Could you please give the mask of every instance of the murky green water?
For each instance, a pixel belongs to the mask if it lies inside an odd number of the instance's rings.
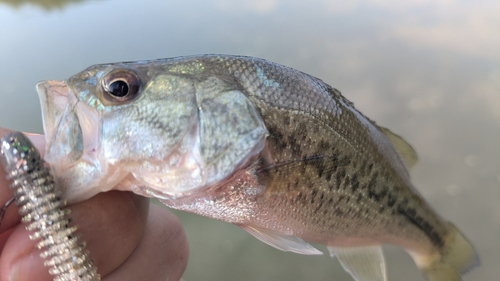
[[[249,55],[264,58],[293,67],[318,77],[340,90],[366,115],[406,138],[417,150],[421,159],[412,172],[413,181],[423,195],[442,216],[454,222],[474,244],[480,255],[483,266],[466,276],[466,280],[498,280],[500,273],[500,19],[500,3],[495,1],[409,1],[381,0],[348,2],[327,0],[299,1],[270,0],[246,1],[217,0],[205,1],[48,1],[0,1],[0,126],[31,132],[42,132],[39,103],[33,86],[41,79],[63,79],[95,63],[136,60],[204,53],[221,53]],[[191,249],[190,261],[185,276],[185,280],[350,280],[336,261],[324,256],[310,257],[281,252],[259,242],[238,227],[188,214],[178,213],[186,229]],[[394,247],[386,247],[386,253],[390,280],[424,280],[410,258],[402,251]]]

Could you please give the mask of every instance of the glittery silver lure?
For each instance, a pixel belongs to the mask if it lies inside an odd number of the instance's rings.
[[[53,277],[53,281],[90,281],[101,280],[97,270],[85,249],[85,243],[81,241],[81,236],[75,233],[77,228],[69,225],[69,209],[63,209],[66,203],[62,198],[62,193],[36,148],[26,136],[18,131],[7,135],[1,139],[0,156],[0,161],[3,165],[7,174],[7,179],[13,181],[11,186],[14,190],[15,201],[19,208],[19,212],[22,217],[22,221],[27,224],[26,229],[34,232],[29,238],[33,240],[41,239],[36,248],[43,249],[41,257],[45,259],[45,266],[49,267],[49,272]]]

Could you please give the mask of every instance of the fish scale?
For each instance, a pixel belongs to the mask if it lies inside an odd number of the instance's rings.
[[[356,158],[373,157],[373,162],[385,162],[382,157],[377,157],[378,147],[364,141],[370,138],[364,124],[360,124],[355,117],[351,115],[349,110],[342,106],[341,95],[318,80],[308,84],[295,82],[306,76],[310,81],[315,79],[299,72],[288,69],[281,71],[275,70],[282,67],[271,64],[252,61],[245,63],[239,61],[238,66],[245,65],[245,69],[263,69],[267,79],[276,81],[281,87],[269,89],[255,74],[248,77],[239,77],[244,81],[250,81],[250,87],[246,89],[249,93],[256,92],[267,93],[261,97],[264,103],[259,103],[267,110],[261,110],[261,114],[270,132],[269,143],[272,144],[274,139],[278,142],[272,150],[272,154],[276,163],[306,159],[308,156],[327,155],[329,151],[325,150],[325,144],[332,144],[331,139],[335,139],[335,133],[328,140],[324,140],[321,147],[318,143],[325,135],[318,136],[318,124],[313,124],[311,133],[303,130],[307,125],[301,124],[298,131],[292,126],[289,131],[282,129],[285,123],[278,119],[275,128],[282,128],[280,132],[272,130],[274,121],[268,120],[267,116],[274,115],[268,111],[279,110],[274,116],[288,115],[282,111],[298,110],[297,118],[309,115],[313,119],[310,123],[322,121],[330,127],[350,145],[360,152],[349,158],[354,158],[358,162]],[[284,136],[298,135],[309,136],[310,142],[302,145],[302,153],[293,158],[288,157],[293,154],[287,149],[290,145]],[[367,199],[373,199],[375,205],[383,198],[378,194],[387,194],[387,192],[380,193],[375,190],[376,186],[384,185],[384,183],[366,185],[365,192],[360,193]],[[416,226],[431,234],[436,227],[442,236],[445,232],[442,221],[434,215],[427,224],[434,225],[433,229]],[[338,112],[331,105],[329,109],[318,114],[316,109],[318,104],[332,104],[345,114],[340,117],[332,116],[331,112]],[[344,183],[352,178],[344,170],[333,167],[338,170],[337,175],[345,174],[341,182],[345,185],[341,187],[338,181],[335,185],[343,189],[347,189],[349,185]],[[301,99],[299,104],[294,104],[293,93],[298,93],[311,98],[311,100],[305,98]],[[215,59],[214,62],[225,62],[229,67],[229,71],[233,70],[231,59]],[[393,193],[399,194],[399,191],[409,187],[400,182],[399,190],[393,185]],[[413,197],[410,199],[424,202],[415,193],[409,193],[405,196]],[[319,162],[311,165],[324,165],[324,161],[306,161],[306,163]],[[423,205],[418,208],[428,215],[432,212],[423,211],[429,206]],[[398,180],[398,176],[385,176],[390,180]],[[411,227],[415,225],[415,221],[410,218]],[[398,205],[400,210],[407,207],[403,205]],[[338,101],[333,103],[327,96]],[[408,212],[398,211],[405,216]],[[272,188],[267,184],[269,193]],[[327,121],[341,119],[335,122]],[[280,73],[279,77],[274,73]],[[439,242],[438,238],[433,242]],[[309,145],[309,150],[305,149]]]

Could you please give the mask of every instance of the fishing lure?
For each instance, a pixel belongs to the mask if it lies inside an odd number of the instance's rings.
[[[11,186],[14,190],[15,201],[19,208],[19,213],[22,217],[22,222],[27,223],[26,229],[33,232],[29,239],[36,240],[41,240],[37,245],[37,249],[44,249],[40,256],[45,259],[45,266],[49,267],[49,272],[53,277],[53,281],[97,281],[101,279],[91,259],[79,234],[75,234],[77,226],[70,226],[69,209],[65,208],[66,203],[62,198],[62,193],[37,149],[25,135],[19,132],[15,132],[7,135],[1,139],[0,154],[0,161],[3,165],[7,174],[7,179],[13,181]],[[10,199],[1,210],[0,220],[6,208],[14,199]]]

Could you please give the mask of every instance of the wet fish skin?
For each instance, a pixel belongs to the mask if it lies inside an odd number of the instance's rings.
[[[236,77],[259,112],[269,132],[267,147],[272,159],[255,167],[258,184],[267,187],[264,193],[255,199],[260,205],[257,209],[262,210],[274,205],[277,220],[287,220],[290,216],[289,210],[295,209],[294,216],[301,216],[299,226],[305,221],[317,222],[306,226],[328,234],[349,236],[353,233],[340,222],[361,220],[368,237],[375,231],[387,233],[387,226],[404,224],[410,233],[428,232],[421,239],[439,243],[446,230],[443,222],[412,189],[407,172],[392,147],[375,125],[360,113],[337,91],[315,78],[291,69],[261,61],[236,59],[232,62],[226,59],[210,58],[206,65],[215,64],[207,69],[216,69],[218,73],[207,73],[207,77],[215,74],[224,77]],[[420,225],[415,222],[425,219],[427,224]]]
[[[416,160],[413,150],[397,136],[367,118],[336,90],[318,79],[293,69],[260,59],[234,56],[206,55],[151,61],[111,64],[94,66],[66,81],[68,90],[83,107],[73,101],[73,111],[51,115],[50,98],[42,98],[48,143],[48,161],[55,166],[66,151],[78,151],[71,160],[72,172],[66,167],[59,168],[61,177],[77,201],[118,184],[123,189],[158,198],[168,206],[240,225],[261,240],[278,248],[308,254],[316,254],[302,239],[321,243],[331,247],[366,247],[383,243],[397,244],[410,252],[429,280],[460,280],[460,274],[475,265],[475,253],[471,246],[455,228],[437,215],[412,186],[406,167]],[[106,105],[100,87],[104,76],[118,68],[135,72],[143,83],[139,97],[125,104]],[[82,171],[93,170],[96,179],[101,179],[114,172],[115,178],[103,184],[97,180],[89,184]],[[98,133],[91,129],[73,129],[83,115],[93,122],[91,128],[99,127]],[[43,96],[49,96],[53,89],[46,83],[38,87]],[[53,132],[74,132],[75,139],[65,140]],[[60,120],[69,120],[63,130],[55,128]],[[163,177],[161,182],[150,181],[156,176]],[[92,165],[109,168],[91,169]],[[149,174],[149,178],[144,181],[142,174]],[[88,161],[79,161],[86,154]],[[91,149],[98,149],[93,157]]]

